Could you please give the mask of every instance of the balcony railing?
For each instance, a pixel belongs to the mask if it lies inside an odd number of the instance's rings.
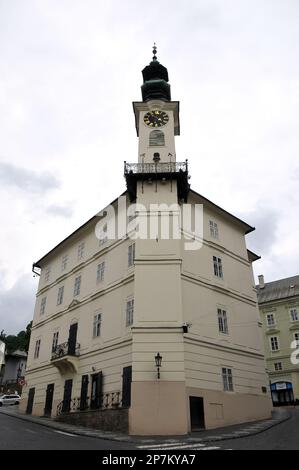
[[[188,159],[184,162],[170,162],[148,163],[130,163],[124,162],[124,175],[131,174],[146,174],[167,173],[171,173],[188,172]]]
[[[93,410],[100,409],[98,410],[113,409],[118,409],[122,408],[122,400],[120,391],[115,391],[106,393],[100,395],[98,399],[87,397],[85,399],[77,398],[73,398],[66,402],[62,400],[57,407],[57,416],[63,413],[68,412],[85,411],[89,409]]]
[[[79,356],[80,352],[80,344],[77,343],[73,345],[73,344],[69,342],[65,342],[58,345],[52,350],[52,353],[51,360],[56,360],[60,358],[62,358],[69,355],[70,356]]]

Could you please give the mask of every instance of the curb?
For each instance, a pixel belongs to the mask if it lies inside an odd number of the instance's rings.
[[[89,437],[99,439],[136,444],[141,444],[152,443],[156,439],[184,439],[190,443],[213,442],[236,439],[257,435],[266,431],[290,419],[292,414],[285,409],[282,418],[274,418],[266,421],[264,426],[262,426],[258,429],[254,429],[245,431],[246,427],[260,426],[258,423],[262,424],[262,421],[244,423],[244,430],[240,429],[239,431],[229,432],[226,434],[202,437],[182,436],[150,436],[146,437],[119,435],[105,433],[102,434],[96,431],[89,430],[91,429],[86,427],[86,431],[82,429],[78,429],[74,426],[66,426],[54,421],[43,421],[50,418],[37,418],[17,413],[12,413],[2,410],[0,414],[4,414],[24,421],[28,421],[42,426],[84,437]],[[218,432],[216,428],[214,432]]]

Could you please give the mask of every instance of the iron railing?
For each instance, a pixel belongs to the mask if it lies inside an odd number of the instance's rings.
[[[188,172],[188,159],[184,162],[171,162],[149,163],[130,163],[124,162],[124,175],[131,174],[140,174],[144,173],[144,174],[167,173],[171,173]]]
[[[87,397],[83,400],[80,398],[73,398],[66,404],[63,399],[57,406],[57,416],[58,416],[66,412],[85,411],[89,409],[102,409],[100,410],[109,409],[117,409],[122,408],[121,391],[114,391],[102,394],[98,398],[98,399]]]
[[[56,359],[61,358],[67,355],[75,356],[79,356],[80,352],[80,345],[81,344],[77,343],[73,346],[71,343],[67,342],[57,345],[52,351],[51,361]]]

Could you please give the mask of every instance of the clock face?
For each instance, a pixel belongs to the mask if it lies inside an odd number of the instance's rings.
[[[157,110],[152,110],[154,111],[147,112],[144,117],[144,123],[148,126],[154,128],[161,127],[168,123],[169,119],[169,117],[167,113],[163,111]]]

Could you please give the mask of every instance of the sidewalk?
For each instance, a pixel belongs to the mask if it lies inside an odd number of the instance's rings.
[[[283,408],[277,408],[272,411],[272,419],[262,421],[258,421],[211,430],[205,430],[192,433],[186,436],[130,436],[118,433],[106,432],[89,428],[76,426],[55,421],[53,419],[42,417],[34,417],[23,413],[16,408],[7,407],[2,407],[0,413],[37,424],[72,434],[101,439],[140,444],[147,444],[166,442],[172,441],[173,443],[183,441],[192,443],[209,442],[239,438],[258,434],[267,430],[287,420],[291,417],[290,410]]]

